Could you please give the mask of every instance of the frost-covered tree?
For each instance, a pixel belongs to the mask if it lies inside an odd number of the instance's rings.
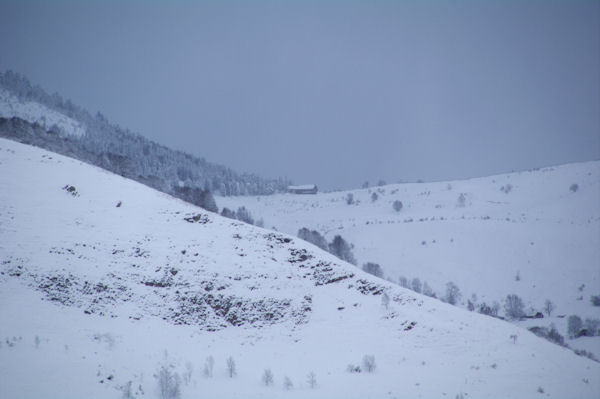
[[[419,278],[413,278],[411,281],[411,289],[416,292],[419,293],[423,292],[422,291],[422,284]]]
[[[221,216],[226,217],[232,219],[236,219],[236,213],[228,208],[224,207],[221,212]]]
[[[544,306],[544,310],[547,316],[550,317],[555,308],[555,305],[548,299],[546,299],[545,302]]]
[[[293,388],[293,384],[291,380],[288,376],[285,376],[284,379],[283,385],[286,390],[291,390]]]
[[[208,378],[212,378],[213,374],[214,363],[214,359],[211,355],[206,358],[203,373],[204,371],[204,376]]]
[[[307,382],[310,388],[312,389],[316,388],[317,382],[316,378],[316,374],[312,371],[307,375]]]
[[[568,319],[568,328],[567,330],[570,337],[573,338],[578,335],[578,333],[582,330],[583,324],[583,323],[580,317],[576,315],[571,315]]]
[[[236,214],[236,218],[239,220],[249,224],[254,224],[254,220],[251,215],[250,211],[245,208],[244,206],[240,206],[237,211]]]
[[[371,373],[375,370],[376,367],[375,358],[373,355],[365,355],[363,358],[363,368],[366,372]]]
[[[181,393],[180,388],[180,378],[178,374],[172,370],[172,366],[167,366],[163,365],[160,369],[157,376],[160,398],[163,399],[176,399],[180,398]]]
[[[262,377],[262,381],[265,386],[269,386],[273,384],[273,380],[274,380],[273,374],[270,369],[265,369]]]
[[[301,228],[298,232],[298,237],[303,240],[311,243],[326,251],[329,250],[327,241],[325,239],[318,231],[314,230],[310,230],[307,228]]]
[[[461,296],[460,290],[457,285],[452,282],[448,282],[446,285],[446,293],[444,299],[446,302],[452,305],[456,305]]]
[[[362,269],[366,272],[380,278],[383,277],[383,272],[379,264],[371,262],[364,263]]]
[[[400,212],[403,207],[403,205],[401,201],[397,200],[395,200],[392,204],[393,209],[397,212]]]
[[[226,361],[227,373],[230,378],[232,378],[236,376],[237,375],[236,366],[234,359],[230,356]]]
[[[423,283],[422,292],[423,294],[430,297],[436,298],[436,294],[435,293],[431,288],[427,282],[425,282]]]
[[[406,277],[402,276],[400,276],[399,279],[399,285],[404,288],[409,288],[408,279]]]
[[[349,206],[350,205],[354,204],[354,197],[353,193],[348,193],[346,196],[346,202]]]
[[[329,252],[341,259],[345,261],[354,265],[357,263],[352,252],[351,247],[340,235],[336,235],[333,240],[329,245]]]
[[[389,308],[390,298],[389,296],[385,291],[382,295],[382,300],[381,298],[382,305],[386,310]]]
[[[460,193],[457,200],[457,207],[465,207],[466,203],[466,197],[465,193]]]
[[[523,302],[521,298],[515,294],[509,294],[505,300],[504,308],[506,317],[513,320],[519,319],[525,315]]]

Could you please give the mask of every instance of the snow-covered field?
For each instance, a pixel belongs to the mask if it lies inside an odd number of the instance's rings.
[[[542,396],[565,398],[592,398],[600,395],[600,364],[539,338],[518,326],[442,303],[371,276],[298,239],[220,217],[103,170],[43,150],[1,139],[0,146],[0,398],[42,398],[121,397],[128,386],[132,397],[159,398],[158,372],[162,364],[181,378],[181,398],[203,397],[378,398],[422,397],[527,398]],[[373,373],[349,373],[348,364],[360,365],[364,355],[373,355],[377,366]],[[212,378],[202,375],[207,356],[215,358]],[[273,371],[274,385],[266,386],[260,381],[266,367]],[[226,367],[227,357],[235,360],[237,375],[230,379]],[[306,376],[314,371],[317,386],[311,387]],[[286,375],[294,385],[288,390],[282,385]],[[383,292],[391,298],[388,308],[382,304]],[[526,282],[527,269],[521,268],[522,282]]]
[[[359,267],[368,261],[380,264],[386,277],[398,284],[400,276],[410,281],[414,278],[427,283],[440,298],[445,295],[446,283],[453,282],[460,288],[462,295],[459,305],[466,308],[470,299],[475,305],[499,303],[501,316],[504,299],[510,294],[516,294],[523,299],[527,313],[531,315],[543,310],[546,298],[556,306],[550,317],[517,323],[525,327],[555,325],[561,334],[567,336],[567,319],[569,315],[595,319],[600,318],[600,307],[591,306],[591,295],[600,295],[600,162],[596,161],[460,181],[412,184],[398,184],[359,190],[308,195],[284,194],[266,197],[217,197],[218,206],[235,209],[243,205],[257,218],[263,218],[266,225],[295,236],[301,227],[319,231],[330,242],[337,233],[354,245],[354,251]],[[600,337],[569,339],[571,347],[588,350],[600,358]],[[401,201],[403,206],[399,212],[393,209],[393,201]],[[353,204],[347,204],[348,193],[353,196]],[[463,194],[464,204],[458,199]]]
[[[21,102],[18,98],[5,89],[0,88],[0,117],[5,118],[10,118],[17,117],[32,123],[36,123],[48,130],[56,126],[64,134],[79,136],[85,134],[85,127],[73,119],[59,112],[54,111],[39,103],[30,101]]]

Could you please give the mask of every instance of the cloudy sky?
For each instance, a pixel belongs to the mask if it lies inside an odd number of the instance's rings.
[[[316,183],[327,189],[357,187],[364,181],[441,180],[471,177],[576,161],[600,159],[600,1],[341,1],[94,1],[0,1],[0,70],[13,69],[51,92],[57,92],[95,113],[99,110],[112,121],[159,142],[232,167],[270,177],[288,176],[297,183]]]

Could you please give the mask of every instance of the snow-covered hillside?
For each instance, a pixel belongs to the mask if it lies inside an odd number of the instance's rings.
[[[415,293],[369,275],[296,238],[222,218],[131,181],[80,162],[0,138],[0,398],[118,398],[125,392],[139,398],[159,398],[158,372],[162,364],[166,373],[176,372],[181,378],[181,397],[399,398],[403,397],[526,398],[542,396],[561,398],[592,398],[600,395],[600,364],[544,340],[523,329],[500,320],[473,313]],[[348,373],[348,364],[360,365],[364,355],[373,355],[377,366],[373,372]],[[232,379],[227,375],[226,358],[234,359],[237,373]],[[206,357],[214,358],[213,376],[203,375]],[[274,383],[266,386],[261,380],[265,369],[271,369]],[[307,380],[308,373],[314,373],[316,385]],[[283,387],[286,376],[294,386]]]
[[[403,276],[410,282],[415,278],[427,283],[440,299],[445,295],[446,283],[453,282],[460,288],[462,295],[459,305],[466,308],[470,299],[477,309],[483,303],[500,305],[500,315],[506,295],[516,294],[523,299],[527,314],[542,312],[547,298],[557,307],[548,318],[519,322],[523,327],[555,325],[561,334],[567,336],[567,319],[570,314],[593,319],[600,319],[600,307],[591,306],[591,295],[600,295],[600,162],[596,161],[461,181],[413,184],[400,184],[353,191],[302,195],[284,194],[275,196],[218,198],[218,204],[234,210],[243,205],[256,217],[263,218],[266,226],[294,235],[303,227],[319,231],[330,242],[337,233],[353,245],[359,268],[364,262],[375,262],[381,265],[385,275],[396,283]],[[568,342],[573,348],[585,349],[600,357],[600,337],[582,337]],[[402,201],[400,212],[393,209],[393,201]],[[348,204],[349,193],[353,198],[352,204]]]
[[[50,109],[40,103],[32,101],[21,101],[15,96],[5,89],[0,88],[0,117],[9,119],[14,117],[18,117],[31,123],[36,123],[48,130],[57,127],[61,133],[69,135],[80,136],[85,134],[85,127],[79,122],[63,114]]]

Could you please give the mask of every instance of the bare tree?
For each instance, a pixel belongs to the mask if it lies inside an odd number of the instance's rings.
[[[546,299],[545,302],[544,306],[544,310],[548,317],[550,317],[552,312],[555,310],[555,305],[548,299]]]
[[[447,303],[454,305],[457,303],[461,296],[460,290],[457,285],[452,282],[448,282],[446,285],[446,293],[445,298],[444,298]]]
[[[274,380],[273,374],[270,369],[265,369],[262,377],[262,381],[265,386],[269,386],[273,384],[273,378]]]
[[[312,370],[307,376],[307,382],[310,388],[313,389],[316,387],[317,383],[316,379],[316,375]]]
[[[390,299],[388,294],[385,291],[382,296],[382,306],[384,306],[387,311],[389,307],[389,305]]]
[[[519,319],[524,316],[525,312],[524,311],[524,305],[522,299],[515,294],[511,294],[506,297],[504,308],[505,308],[505,315],[510,319]]]
[[[411,286],[412,290],[418,293],[421,293],[422,289],[422,284],[419,278],[413,278],[411,282]]]
[[[226,363],[227,367],[227,371],[230,378],[232,378],[237,375],[236,366],[234,359],[230,356],[227,360]]]
[[[365,355],[363,358],[363,367],[365,371],[370,373],[374,371],[376,367],[375,358],[373,355]]]
[[[213,375],[214,359],[211,355],[206,358],[206,359],[203,372],[204,376],[208,378],[212,378]]]
[[[157,377],[161,399],[179,399],[181,394],[180,389],[180,378],[178,374],[172,370],[172,366],[163,365],[160,369]]]

